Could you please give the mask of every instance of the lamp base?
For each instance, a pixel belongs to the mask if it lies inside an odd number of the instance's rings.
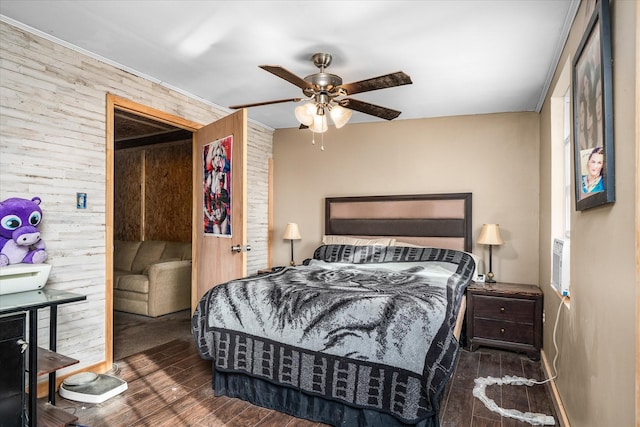
[[[496,281],[494,279],[494,273],[490,271],[486,275],[485,283],[496,283]]]

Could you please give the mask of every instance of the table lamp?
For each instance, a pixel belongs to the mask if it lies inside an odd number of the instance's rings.
[[[499,228],[499,224],[483,224],[479,237],[477,241],[478,244],[489,245],[489,252],[490,256],[489,261],[489,271],[486,275],[486,283],[497,283],[494,279],[494,274],[492,271],[492,249],[493,245],[502,245],[504,242],[500,234]]]
[[[288,223],[285,230],[284,234],[283,239],[290,240],[291,250],[291,256],[290,265],[294,267],[295,263],[294,259],[293,242],[295,240],[300,240],[301,237],[297,223]]]

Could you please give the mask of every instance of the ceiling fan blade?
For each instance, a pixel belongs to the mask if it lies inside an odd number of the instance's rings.
[[[312,88],[313,85],[300,77],[280,66],[260,65],[259,67],[289,82],[293,84],[302,89]]]
[[[292,98],[288,99],[284,99],[271,101],[267,101],[247,104],[230,106],[229,108],[232,109],[239,109],[253,107],[273,104],[291,102],[299,102],[303,99],[301,98]]]
[[[346,91],[347,95],[351,95],[364,92],[409,84],[412,84],[410,76],[400,71],[393,73],[360,81],[341,85],[340,87]]]
[[[349,98],[345,98],[338,101],[341,106],[346,108],[382,118],[387,120],[391,120],[399,116],[402,113],[399,111],[379,106],[369,103]]]

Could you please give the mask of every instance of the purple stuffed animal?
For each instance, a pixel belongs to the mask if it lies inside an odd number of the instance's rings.
[[[42,211],[39,206],[41,200],[38,196],[30,200],[19,198],[10,198],[0,202],[0,267],[20,263],[42,263],[48,258],[45,249],[45,243],[41,240],[40,233],[37,227],[42,219]]]

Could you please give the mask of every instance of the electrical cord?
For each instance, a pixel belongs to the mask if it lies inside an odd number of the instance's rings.
[[[546,380],[542,381],[535,381],[535,384],[544,384],[553,380],[557,378],[558,376],[557,366],[556,365],[559,354],[559,351],[556,338],[557,329],[559,321],[560,314],[565,301],[567,298],[567,296],[563,296],[558,309],[553,331],[553,341],[555,353],[552,364],[554,372],[554,375]]]

